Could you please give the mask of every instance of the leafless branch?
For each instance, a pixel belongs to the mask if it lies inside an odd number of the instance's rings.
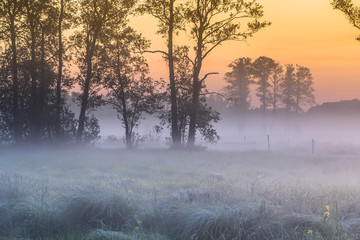
[[[217,72],[212,72],[205,74],[205,76],[199,81],[201,82],[205,81],[208,76],[211,75],[215,75],[220,73]]]

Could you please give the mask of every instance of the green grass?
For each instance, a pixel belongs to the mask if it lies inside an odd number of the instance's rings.
[[[139,151],[84,149],[17,151],[3,149],[0,162],[0,239],[136,239],[182,240],[283,239],[357,239],[360,231],[360,166],[359,157],[355,155],[313,155],[284,153],[246,152],[221,152],[215,151],[193,152],[162,150],[145,150]],[[330,218],[323,217],[324,205],[330,205]]]

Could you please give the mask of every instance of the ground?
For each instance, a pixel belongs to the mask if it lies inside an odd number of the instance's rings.
[[[357,239],[360,228],[360,156],[343,153],[339,154],[312,154],[308,153],[252,151],[243,152],[231,151],[196,151],[148,150],[131,151],[114,149],[85,148],[87,149],[2,149],[0,160],[0,237],[7,239],[96,239],[270,239]]]

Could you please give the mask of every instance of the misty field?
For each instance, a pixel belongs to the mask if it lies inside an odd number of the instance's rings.
[[[360,227],[360,160],[358,155],[315,155],[296,153],[246,152],[145,150],[137,151],[91,149],[25,150],[1,149],[0,164],[0,239],[7,239],[155,239],[195,239],[199,240],[242,239],[359,239]]]

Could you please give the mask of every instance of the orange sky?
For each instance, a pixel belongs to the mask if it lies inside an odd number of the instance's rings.
[[[216,49],[205,62],[203,73],[217,71],[221,75],[209,77],[207,83],[210,90],[219,90],[225,85],[223,74],[228,70],[227,65],[237,58],[242,57],[256,58],[262,55],[270,57],[283,64],[290,63],[303,65],[310,68],[314,76],[316,101],[319,103],[344,99],[360,98],[360,42],[355,40],[360,32],[348,23],[343,14],[337,10],[333,10],[329,0],[258,0],[264,7],[265,19],[273,22],[271,26],[259,32],[246,42],[228,42]],[[131,18],[131,24],[136,29],[152,40],[152,49],[165,49],[165,41],[159,36],[154,34],[157,28],[155,19],[149,16]],[[150,64],[152,76],[167,78],[167,68],[160,55],[148,54],[147,58]],[[190,39],[186,37],[180,37],[175,44],[186,44]]]

